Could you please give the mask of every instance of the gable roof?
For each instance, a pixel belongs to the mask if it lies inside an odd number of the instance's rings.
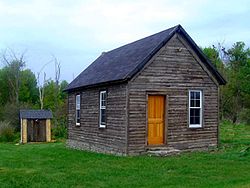
[[[125,45],[110,51],[104,53],[100,56],[71,82],[65,90],[66,91],[70,91],[81,88],[92,86],[100,85],[109,83],[122,82],[127,81],[133,77],[136,73],[140,71],[149,60],[170,40],[175,33],[182,34],[190,44],[193,49],[211,72],[217,80],[220,85],[227,83],[224,79],[211,63],[205,56],[200,49],[186,32],[180,25],[176,26],[168,29],[147,37]]]
[[[20,118],[23,119],[52,119],[53,115],[52,117],[52,112],[49,110],[20,110]]]

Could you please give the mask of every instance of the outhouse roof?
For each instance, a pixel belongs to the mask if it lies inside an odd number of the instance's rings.
[[[23,119],[51,119],[53,117],[52,114],[51,110],[20,110],[20,118]]]

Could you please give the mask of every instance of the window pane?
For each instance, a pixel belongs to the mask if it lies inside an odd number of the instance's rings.
[[[106,91],[101,91],[100,94],[100,125],[105,125],[106,123]],[[102,126],[100,127],[104,127],[106,126]]]
[[[104,124],[102,125],[106,124],[106,110],[105,109],[101,109],[101,117],[100,115],[101,120],[101,124]]]
[[[106,91],[102,92],[101,93],[101,100],[105,100],[106,98]]]
[[[190,107],[200,107],[200,100],[191,100],[190,103]]]
[[[194,123],[195,121],[195,120],[194,116],[190,116],[190,124],[196,124]]]
[[[105,107],[106,105],[106,101],[104,100],[101,101],[101,106]]]
[[[194,109],[190,109],[190,124],[194,124],[194,121],[195,113]]]
[[[196,109],[191,108],[190,111],[190,116],[195,116],[195,111]]]
[[[76,109],[80,109],[80,95],[77,95],[76,98]]]
[[[194,99],[194,92],[190,92],[190,99]]]
[[[200,124],[200,109],[190,109],[190,124]]]
[[[194,108],[195,107],[200,107],[200,100],[195,100]]]
[[[200,105],[201,99],[201,95],[199,91],[195,92],[197,91],[191,91],[190,94],[190,107],[202,107]]]
[[[77,110],[76,117],[76,123],[80,123],[80,110]]]
[[[199,117],[200,115],[200,109],[194,109],[194,116],[198,117],[197,116]]]
[[[81,103],[80,102],[80,95],[77,95],[76,98],[77,104]]]
[[[196,101],[192,100],[189,102],[191,102],[190,105],[190,107],[194,107],[194,102]]]
[[[196,99],[200,99],[200,92],[195,92],[195,97]]]
[[[77,119],[76,123],[80,123],[80,119]]]
[[[76,123],[79,124],[80,124],[80,95],[76,95]]]
[[[103,93],[103,106],[106,106],[106,93],[107,92]]]
[[[105,100],[103,102],[103,106],[106,106],[106,97]]]
[[[77,104],[76,107],[76,109],[80,109],[80,104]]]
[[[106,91],[101,91],[100,96],[100,103],[102,107],[105,107],[106,105]]]
[[[195,116],[195,123],[193,124],[200,124],[200,117],[198,116],[199,117]]]

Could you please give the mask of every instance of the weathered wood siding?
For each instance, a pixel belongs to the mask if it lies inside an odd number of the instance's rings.
[[[205,68],[200,65],[199,61],[191,51],[191,48],[186,44],[184,39],[177,35],[175,35],[144,68],[129,84],[129,111],[128,144],[128,153],[132,155],[146,152],[147,128],[147,94],[154,93],[165,94],[167,99],[167,113],[166,126],[167,128],[165,138],[167,145],[184,150],[206,149],[210,146],[217,146],[218,110],[218,88],[215,81],[209,75]],[[203,109],[203,116],[204,122],[202,128],[188,128],[188,93],[189,89],[198,89],[203,91],[204,100]]]
[[[126,83],[121,85],[115,85],[103,88],[97,88],[87,89],[77,93],[71,93],[68,96],[68,138],[68,145],[72,147],[107,153],[126,154],[126,128],[127,122],[126,120],[127,100],[126,96],[127,92],[126,87]],[[99,94],[100,90],[105,90],[105,88],[107,92],[107,96],[106,113],[107,113],[106,128],[99,128]],[[76,126],[75,117],[75,95],[80,93],[81,97],[81,105],[80,126]]]

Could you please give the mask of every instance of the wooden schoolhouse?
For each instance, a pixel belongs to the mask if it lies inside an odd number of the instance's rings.
[[[68,94],[68,138],[67,143],[70,147],[98,152],[125,155],[140,155],[156,149],[161,150],[189,151],[206,149],[218,146],[219,124],[218,114],[219,106],[219,86],[227,83],[207,58],[181,25],[176,26],[101,54],[97,59],[74,79],[68,86],[66,90]]]

